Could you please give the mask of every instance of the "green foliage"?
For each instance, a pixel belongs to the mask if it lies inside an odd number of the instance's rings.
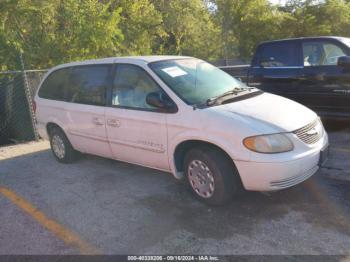
[[[317,1],[307,0],[309,1],[293,0],[289,0],[285,8],[281,8],[281,11],[289,14],[284,21],[283,28],[289,28],[286,36],[302,37],[303,36],[332,35],[350,36],[350,3],[342,0],[328,0],[323,3]]]
[[[124,39],[121,44],[121,52],[125,55],[150,55],[157,51],[155,47],[155,42],[157,38],[166,35],[162,26],[162,16],[149,0],[114,0],[112,3],[112,9],[121,8],[121,18],[120,27],[124,36]]]
[[[64,57],[69,61],[93,58],[104,56],[111,56],[120,54],[120,44],[123,38],[119,25],[121,8],[116,8],[111,12],[109,9],[109,3],[103,5],[97,0],[60,0],[57,4],[53,18],[51,20],[53,23],[50,32],[49,30],[51,41],[50,45],[56,52],[54,57],[57,59]]]
[[[105,56],[111,56],[119,53],[120,44],[123,38],[119,25],[121,8],[117,8],[111,11],[109,8],[109,3],[102,4],[97,0],[58,0],[52,1],[6,0],[0,4],[0,59],[2,69],[19,69],[17,56],[21,51],[24,55],[27,68],[35,68],[48,67],[57,64],[69,61]]]
[[[243,58],[247,58],[251,56],[257,43],[263,41],[277,38],[281,36],[282,29],[281,24],[285,18],[285,14],[279,11],[276,7],[272,6],[267,0],[237,0],[233,1],[221,0],[216,0],[217,9],[217,16],[222,32],[222,40],[224,43],[224,51],[225,57],[236,56],[240,56]]]
[[[238,57],[245,59],[250,58],[257,44],[261,41],[292,37],[331,35],[350,36],[350,1],[338,0],[289,0],[286,5],[282,7],[273,5],[267,0],[214,0],[217,7],[216,16],[216,20],[221,29],[222,51],[223,57],[227,58]]]
[[[162,0],[152,0],[153,3],[158,11],[162,16],[163,24],[162,24],[165,34],[159,37],[157,42],[158,48],[158,53],[167,54],[186,55],[190,55],[203,58],[211,58],[217,56],[217,45],[215,44],[219,31],[212,20],[208,8],[202,0],[178,0],[174,1]]]
[[[268,0],[114,0],[53,0],[49,1],[33,0],[0,0],[0,70],[20,69],[19,55],[22,51],[25,60],[26,68],[46,68],[58,64],[71,61],[102,57],[125,55],[171,54],[176,55],[189,55],[211,60],[224,58],[228,59],[233,58],[249,59],[258,43],[267,40],[291,37],[322,35],[331,35],[350,36],[350,1],[342,0],[289,0],[285,6],[272,5]]]

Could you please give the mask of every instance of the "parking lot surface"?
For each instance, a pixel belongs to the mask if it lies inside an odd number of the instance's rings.
[[[36,142],[0,148],[0,254],[181,254],[335,254],[350,255],[350,140],[350,129],[344,128],[345,123],[329,125],[331,149],[331,155],[326,167],[321,169],[308,181],[289,189],[269,194],[254,192],[243,192],[226,206],[215,208],[206,206],[194,198],[192,194],[169,174],[120,162],[88,155],[84,155],[78,162],[67,165],[58,163],[52,156],[47,142]]]

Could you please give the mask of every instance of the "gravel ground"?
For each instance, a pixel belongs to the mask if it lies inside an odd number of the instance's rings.
[[[347,179],[350,175],[350,131],[336,126],[330,126],[331,155],[326,168],[322,169],[308,181],[289,189],[270,194],[251,192],[243,192],[231,203],[221,208],[211,208],[196,200],[184,187],[168,174],[150,169],[88,155],[83,156],[77,163],[66,165],[56,162],[49,150],[49,143],[42,141],[0,148],[0,186],[11,190],[60,225],[77,236],[103,254],[285,254],[327,254],[350,255],[350,185]],[[80,254],[81,250],[44,226],[29,214],[2,194],[0,194],[0,254]]]

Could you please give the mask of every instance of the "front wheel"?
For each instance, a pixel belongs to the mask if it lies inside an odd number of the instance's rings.
[[[209,147],[199,147],[190,150],[185,156],[184,167],[189,185],[196,196],[209,205],[222,205],[232,198],[232,197],[238,190],[240,186],[240,182],[239,175],[232,162],[227,156],[217,149]]]

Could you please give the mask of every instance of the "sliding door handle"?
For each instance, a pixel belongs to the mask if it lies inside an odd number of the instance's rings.
[[[116,119],[107,119],[107,125],[114,127],[119,127],[120,125],[120,121]]]
[[[104,121],[105,120],[97,117],[94,117],[92,120],[93,123],[98,126],[101,126],[105,124]]]

